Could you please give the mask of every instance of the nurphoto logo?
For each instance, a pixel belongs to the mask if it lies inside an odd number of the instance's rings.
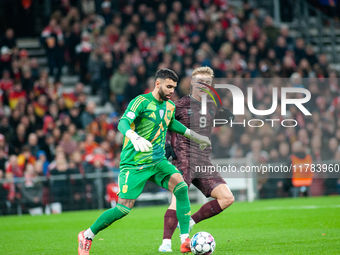
[[[304,115],[313,115],[302,105],[306,103],[311,99],[311,95],[310,91],[304,88],[290,87],[281,87],[281,115],[283,116],[287,115],[287,105],[292,104],[296,106]],[[233,111],[233,115],[244,115],[245,113],[244,104],[245,106],[245,100],[244,95],[241,89],[234,85],[228,84],[215,84],[214,88],[206,83],[198,82],[206,87],[214,93],[222,107],[222,102],[220,96],[215,89],[227,89],[232,93]],[[249,111],[255,115],[266,116],[271,114],[275,112],[277,108],[278,104],[278,88],[273,87],[272,92],[272,105],[269,109],[265,110],[261,110],[255,109],[253,102],[253,88],[248,86],[247,91],[247,104]],[[217,107],[217,103],[213,95],[207,89],[201,88],[206,94],[202,94],[201,109],[201,114],[203,119],[207,112],[207,95],[211,97]],[[238,124],[246,125],[246,120],[243,120],[243,122],[236,122],[232,120],[222,119],[214,119],[214,127],[217,125],[223,125],[228,123],[232,126]],[[264,125],[264,121],[261,119],[249,119],[248,122],[248,126],[255,127],[261,127]],[[295,127],[297,124],[297,120],[291,119],[285,119],[280,122],[283,127]],[[303,98],[287,98],[287,93],[301,93],[306,96]],[[271,122],[273,127],[275,121],[281,121],[278,119],[265,119],[265,121]],[[294,125],[288,125],[284,123],[288,121],[293,123],[294,121]],[[260,125],[254,125],[256,121]]]

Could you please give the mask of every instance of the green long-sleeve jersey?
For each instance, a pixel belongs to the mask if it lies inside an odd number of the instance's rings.
[[[175,105],[171,100],[165,101],[157,101],[151,93],[138,96],[130,102],[120,121],[118,128],[124,135],[123,146],[121,157],[120,168],[136,169],[140,169],[152,166],[156,164],[162,159],[166,159],[164,155],[165,139],[168,128],[175,132],[183,135],[187,128],[176,120],[175,119]],[[140,152],[135,151],[134,147],[130,140],[125,135],[126,131],[130,128],[135,131],[140,136],[151,142],[153,147],[147,152]]]

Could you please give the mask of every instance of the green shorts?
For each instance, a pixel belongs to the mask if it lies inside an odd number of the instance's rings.
[[[129,199],[136,199],[142,192],[147,180],[149,180],[162,187],[168,189],[169,180],[172,175],[176,173],[180,173],[178,169],[167,160],[163,160],[154,166],[143,169],[138,170],[134,169],[128,169],[124,168],[120,170],[120,173],[118,177],[119,193],[118,193],[120,198]]]

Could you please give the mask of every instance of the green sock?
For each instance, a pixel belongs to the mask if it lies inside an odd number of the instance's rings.
[[[180,230],[181,234],[189,234],[189,230],[190,214],[191,214],[190,207],[190,203],[188,195],[188,187],[186,183],[184,182],[179,182],[175,187],[173,191],[174,196],[175,194],[176,200],[176,213],[180,226]]]
[[[113,222],[127,215],[131,210],[131,209],[123,205],[117,203],[116,207],[115,207],[104,212],[94,223],[90,228],[93,233],[95,234],[111,225]]]

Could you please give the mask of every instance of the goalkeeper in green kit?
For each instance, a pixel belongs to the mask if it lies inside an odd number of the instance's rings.
[[[155,81],[155,88],[151,93],[138,96],[130,102],[118,125],[118,130],[124,134],[123,147],[121,154],[120,173],[118,178],[119,188],[119,197],[117,206],[104,212],[94,223],[91,227],[86,230],[82,231],[78,234],[78,255],[85,255],[89,254],[93,238],[100,231],[106,228],[116,221],[129,214],[136,200],[141,193],[147,180],[149,180],[166,189],[172,192],[176,198],[177,218],[180,224],[181,238],[181,245],[180,249],[182,253],[190,252],[189,226],[190,216],[190,204],[188,196],[188,187],[177,168],[169,162],[164,155],[165,139],[168,128],[173,132],[183,135],[199,144],[202,150],[206,147],[211,144],[208,137],[202,136],[187,128],[175,119],[175,105],[170,99],[177,85],[178,77],[175,72],[169,69],[162,69],[156,72]]]

